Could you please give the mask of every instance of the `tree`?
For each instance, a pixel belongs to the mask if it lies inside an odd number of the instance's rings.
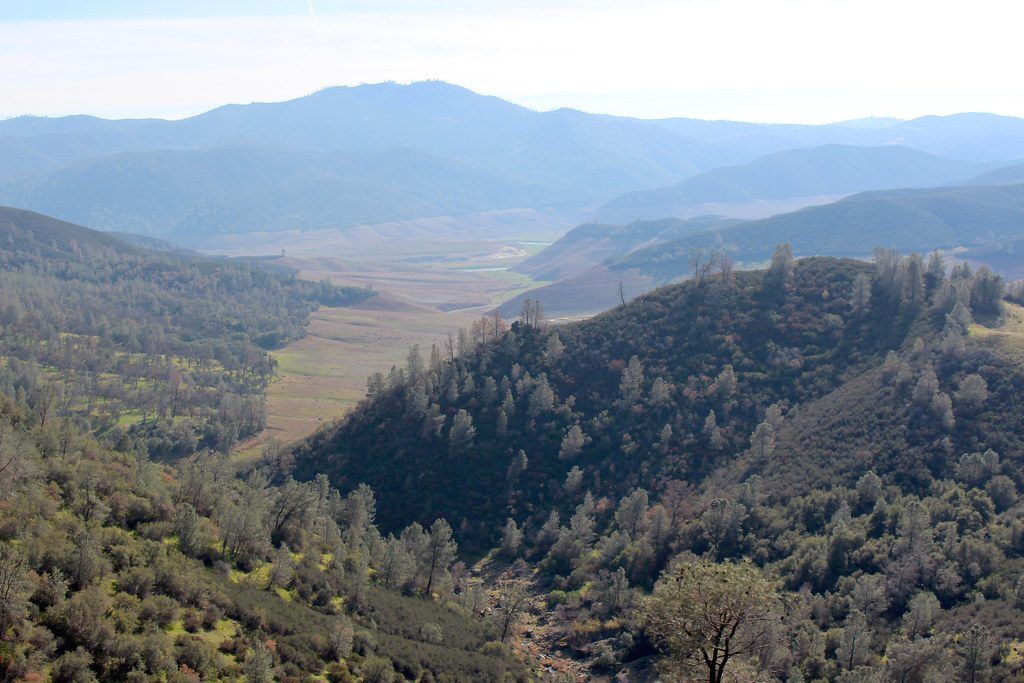
[[[871,290],[871,279],[867,274],[861,273],[856,278],[853,285],[852,298],[853,311],[856,316],[863,316],[868,310],[870,302]]]
[[[958,648],[962,661],[960,669],[960,679],[965,683],[982,683],[987,680],[990,667],[990,661],[993,649],[990,635],[988,629],[979,624],[974,624],[963,634]]]
[[[772,583],[750,564],[717,563],[701,560],[690,563],[682,563],[668,571],[657,583],[643,610],[643,620],[647,631],[668,653],[670,669],[679,674],[694,677],[699,670],[705,672],[708,683],[721,683],[732,662],[755,655],[774,644],[771,634],[781,618],[782,604]]]
[[[356,548],[361,546],[374,524],[376,512],[376,500],[372,489],[365,484],[361,484],[346,496],[341,505],[341,517],[344,524],[344,539],[349,546]]]
[[[716,379],[717,393],[720,398],[724,401],[730,400],[736,390],[738,385],[734,370],[731,364],[727,364],[720,373]]]
[[[576,457],[586,445],[589,440],[578,424],[574,424],[567,432],[562,441],[559,453],[559,457],[564,460],[568,460]]]
[[[716,416],[714,410],[710,410],[708,415],[704,423],[702,430],[702,434],[707,440],[712,449],[719,450],[724,446],[724,439],[718,426]]]
[[[299,521],[303,518],[313,502],[313,490],[304,484],[297,483],[293,478],[289,477],[281,486],[275,489],[269,512],[270,522],[270,534],[273,539],[278,540],[286,524],[293,520]]]
[[[271,590],[276,587],[285,588],[291,583],[295,568],[295,564],[290,550],[286,544],[282,544],[276,553],[268,575],[268,581],[267,590]]]
[[[946,674],[950,670],[949,654],[944,641],[937,638],[920,638],[912,641],[892,640],[886,650],[886,667],[888,675],[887,680],[903,683],[930,683],[934,681],[949,680]]]
[[[0,638],[4,637],[8,630],[19,623],[26,616],[28,608],[28,599],[31,593],[31,582],[28,581],[26,564],[23,556],[8,541],[3,541],[0,545]]]
[[[418,345],[413,345],[408,352],[407,361],[407,373],[410,383],[414,384],[420,381],[425,371],[425,365]]]
[[[924,277],[925,267],[923,259],[920,254],[915,253],[903,258],[900,271],[902,279],[901,288],[901,302],[907,305],[919,305],[924,303],[926,290]]]
[[[555,399],[555,395],[548,381],[546,373],[541,373],[530,395],[528,403],[528,410],[531,417],[536,417],[551,410],[554,405]]]
[[[988,397],[988,391],[987,382],[980,375],[971,373],[967,375],[960,381],[958,390],[954,393],[958,408],[972,413],[980,410]]]
[[[560,518],[557,510],[552,510],[536,536],[535,541],[539,546],[549,546],[554,543],[558,539],[560,528]],[[1021,603],[1024,604],[1024,576],[1019,583],[1022,587],[1021,594]]]
[[[910,638],[926,635],[941,612],[941,607],[935,595],[928,591],[921,591],[914,596],[909,603],[908,610],[903,618],[903,625],[906,635]]]
[[[199,517],[194,507],[188,503],[182,503],[178,506],[175,516],[175,532],[178,538],[178,545],[182,552],[189,555],[194,555],[199,551],[201,543],[201,533],[199,525]]]
[[[338,615],[334,620],[330,636],[331,651],[335,658],[340,660],[348,658],[351,654],[354,634],[354,629],[351,621],[346,615]]]
[[[367,378],[367,397],[371,400],[376,400],[384,395],[384,375],[381,373],[375,373]]]
[[[274,659],[273,654],[267,646],[260,640],[256,640],[245,657],[243,670],[247,683],[272,683],[274,679]]]
[[[560,359],[564,352],[565,348],[557,333],[553,333],[547,340],[543,354],[543,360],[549,365],[553,365]]]
[[[658,376],[653,383],[650,392],[650,399],[652,404],[659,407],[669,405],[671,402],[672,393],[675,387],[669,382]]]
[[[363,681],[366,683],[393,683],[396,674],[392,662],[386,658],[377,656],[370,656],[365,658],[360,668],[360,673]]]
[[[422,563],[427,579],[425,591],[428,597],[441,577],[447,574],[450,566],[454,560],[457,550],[457,546],[452,536],[452,529],[445,520],[439,519],[431,526],[422,558]]]
[[[869,511],[881,497],[883,484],[882,479],[872,470],[870,470],[859,478],[856,485],[857,505],[859,511]]]
[[[5,498],[11,494],[15,486],[29,472],[29,461],[27,456],[31,451],[31,446],[23,442],[18,433],[6,423],[6,419],[0,418],[0,499]]]
[[[501,547],[502,551],[507,557],[512,558],[518,556],[522,545],[523,534],[513,518],[508,518],[502,533]]]
[[[636,402],[641,396],[643,387],[644,377],[642,364],[637,355],[633,355],[624,369],[622,375],[620,383],[620,391],[624,400],[628,402]]]
[[[857,666],[866,663],[870,650],[872,634],[864,614],[855,608],[847,617],[842,630],[839,647],[837,651],[837,658],[842,666],[851,671]]]
[[[471,415],[464,409],[459,409],[454,418],[452,426],[449,432],[450,451],[454,454],[462,453],[468,450],[472,446],[476,432]]]
[[[520,322],[525,326],[530,327],[540,327],[543,323],[544,317],[543,306],[539,300],[525,299],[522,306],[519,318]]]
[[[529,594],[527,581],[516,578],[510,578],[500,581],[497,587],[497,611],[500,636],[499,641],[504,643],[512,631],[519,618],[528,606]]]
[[[770,265],[768,271],[768,276],[780,284],[787,282],[792,278],[795,266],[795,261],[793,255],[792,246],[787,243],[775,245]]]
[[[415,566],[415,560],[406,543],[390,534],[383,540],[380,550],[381,554],[377,562],[377,578],[385,587],[402,586],[413,573]]]
[[[583,477],[583,471],[577,466],[573,466],[569,471],[563,484],[563,491],[569,496],[574,496],[579,492],[582,485]]]
[[[1001,513],[1012,507],[1017,500],[1018,496],[1015,482],[1010,477],[1001,474],[993,476],[987,484],[985,488],[994,505],[997,512]]]
[[[769,422],[762,422],[757,426],[750,439],[751,446],[756,459],[762,462],[766,461],[773,455],[775,448],[775,431]]]
[[[943,428],[947,431],[952,431],[955,426],[955,419],[952,407],[952,401],[947,393],[941,391],[934,394],[931,401],[930,408],[931,412],[939,421]]]
[[[925,406],[929,406],[934,396],[938,391],[939,387],[939,383],[933,367],[929,363],[922,371],[915,386],[913,393],[913,399],[918,405]]]
[[[636,489],[619,502],[619,507],[615,509],[615,524],[631,538],[636,538],[638,532],[642,530],[649,503],[647,492],[642,489]]]
[[[995,274],[985,266],[981,266],[971,279],[970,305],[973,310],[985,313],[999,313],[1005,286],[1003,278]]]
[[[507,472],[507,479],[510,484],[515,484],[518,480],[522,473],[526,471],[529,462],[525,450],[520,449],[510,463]]]
[[[947,263],[941,251],[934,251],[929,254],[926,271],[926,276],[929,280],[929,287],[934,288],[944,280],[946,275]]]
[[[945,329],[953,333],[958,336],[964,336],[968,334],[970,327],[973,323],[973,317],[968,306],[962,301],[956,301],[951,310],[946,315]]]
[[[711,248],[704,246],[698,246],[690,250],[689,259],[689,263],[694,273],[693,277],[698,287],[703,286],[705,280],[716,264],[721,257],[721,250]]]

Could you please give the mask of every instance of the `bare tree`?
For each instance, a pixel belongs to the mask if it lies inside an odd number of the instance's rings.
[[[691,249],[689,260],[697,286],[703,286],[704,282],[708,275],[714,268],[721,258],[721,250],[717,248],[713,248],[705,246],[701,246]]]
[[[735,265],[732,259],[722,250],[719,261],[719,267],[722,281],[725,286],[730,287],[735,283]]]
[[[544,317],[543,306],[539,300],[527,299],[523,303],[519,318],[523,325],[533,327],[541,327]]]

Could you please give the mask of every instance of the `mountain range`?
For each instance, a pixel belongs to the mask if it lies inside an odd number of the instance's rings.
[[[627,193],[603,205],[598,213],[600,221],[613,222],[699,215],[723,206],[749,205],[748,213],[756,213],[760,205],[763,216],[775,212],[778,200],[798,201],[809,204],[820,203],[820,198],[838,198],[852,193],[880,189],[935,186],[968,180],[985,170],[985,164],[948,159],[898,145],[870,147],[831,144],[820,147],[788,150],[769,154],[743,165],[717,168],[691,177],[665,188]]]
[[[680,195],[693,216],[693,203],[748,202],[767,193],[790,200],[781,210],[805,204],[791,201],[808,196],[956,181],[1024,157],[1024,120],[980,113],[899,121],[856,121],[820,126],[755,124],[681,119],[647,120],[591,114],[567,109],[539,112],[442,82],[423,82],[405,85],[391,83],[331,88],[286,102],[228,105],[182,120],[108,120],[87,116],[53,118],[21,117],[0,122],[0,202],[105,229],[161,235],[189,243],[211,233],[328,228],[511,208],[587,211],[628,192],[656,191],[655,196],[632,195],[607,205],[598,219],[609,223],[661,216],[637,207],[676,211]],[[830,146],[785,154],[743,167],[766,153]],[[737,167],[707,176],[696,175],[722,166]],[[851,152],[850,146],[883,148]]]

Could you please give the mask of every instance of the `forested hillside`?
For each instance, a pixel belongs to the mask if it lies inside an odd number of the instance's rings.
[[[260,431],[265,420],[263,392],[275,369],[267,350],[303,335],[310,311],[320,304],[336,306],[354,303],[371,295],[370,291],[299,280],[292,271],[253,261],[219,259],[131,246],[111,236],[30,212],[0,207],[0,391],[18,399],[34,391],[46,394],[33,403],[42,424],[82,419],[96,432],[124,429],[147,444],[154,456],[167,458],[190,454],[198,447],[226,449],[240,437]]]
[[[447,524],[440,520],[426,530],[414,524],[401,534],[404,562],[393,561],[395,539],[382,537],[374,524],[375,498],[366,486],[342,498],[323,478],[301,485],[291,481],[272,487],[260,466],[235,477],[234,466],[224,454],[200,452],[173,466],[153,463],[128,440],[108,444],[41,417],[39,384],[17,401],[0,393],[0,677],[4,680],[101,681],[370,681],[419,680],[431,681],[524,680],[526,672],[501,642],[501,622],[483,615],[488,602],[479,580],[471,580],[455,561],[456,547]]]
[[[1024,526],[1018,501],[1024,440],[1019,408],[1024,398],[1019,336],[974,325],[972,317],[996,327],[1017,313],[1001,304],[1003,281],[985,269],[949,268],[937,253],[927,260],[879,250],[874,264],[825,258],[793,260],[788,247],[778,247],[766,272],[701,271],[695,281],[663,288],[581,324],[551,327],[532,302],[510,329],[483,322],[446,349],[410,353],[407,367],[371,379],[366,403],[285,458],[285,469],[303,480],[324,472],[344,491],[366,481],[380,493],[380,521],[385,530],[447,516],[465,548],[479,552],[498,544],[497,558],[528,560],[534,587],[548,605],[540,621],[560,650],[585,662],[594,675],[626,669],[644,677],[652,654],[665,675],[715,680],[727,670],[739,680],[997,680],[1019,677],[1024,556]],[[724,627],[740,634],[732,645],[716,638]],[[707,616],[720,608],[727,624],[712,624]]]

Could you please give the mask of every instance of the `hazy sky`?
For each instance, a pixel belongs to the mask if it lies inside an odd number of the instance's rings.
[[[980,110],[1024,116],[1024,42],[1020,37],[1024,8],[1021,0],[635,0],[628,2],[561,0],[507,2],[454,0],[0,0],[0,115],[88,113],[104,116],[187,116],[227,102],[271,101],[297,97],[327,85],[439,78],[538,109],[569,106],[591,111],[645,117],[683,116],[764,121],[823,122],[871,115],[904,117]]]

